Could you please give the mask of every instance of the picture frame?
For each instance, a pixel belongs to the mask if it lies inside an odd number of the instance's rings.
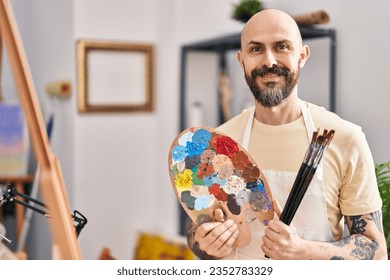
[[[79,39],[77,43],[78,96],[78,109],[80,113],[109,112],[126,112],[153,111],[153,57],[154,50],[152,44],[139,44],[120,41],[94,40]]]

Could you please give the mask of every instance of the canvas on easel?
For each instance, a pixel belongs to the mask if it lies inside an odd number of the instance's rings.
[[[26,124],[24,118],[22,109],[19,104],[8,103],[0,102],[0,176],[25,176],[28,171],[29,142],[29,138]]]

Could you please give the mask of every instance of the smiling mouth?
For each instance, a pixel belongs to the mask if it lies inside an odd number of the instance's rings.
[[[273,73],[267,73],[267,74],[260,76],[263,78],[276,78],[282,76],[281,74]]]
[[[264,86],[269,89],[273,89],[283,84],[283,76],[281,75],[276,74],[272,73],[273,74],[267,74],[263,76],[259,77],[258,83],[263,85]]]

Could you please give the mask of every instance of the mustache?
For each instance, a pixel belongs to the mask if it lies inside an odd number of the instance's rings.
[[[279,75],[284,75],[282,76],[288,77],[289,73],[289,71],[287,68],[274,65],[270,68],[266,66],[262,66],[261,68],[257,68],[253,70],[252,69],[251,75],[254,79],[257,76],[263,76],[267,74],[271,73]]]

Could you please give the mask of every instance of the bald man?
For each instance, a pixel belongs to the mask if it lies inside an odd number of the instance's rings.
[[[279,10],[267,9],[256,14],[246,23],[241,36],[241,48],[236,55],[243,70],[246,81],[254,96],[254,105],[217,128],[234,139],[248,151],[261,168],[270,186],[276,211],[278,214],[285,203],[314,131],[318,128],[336,131],[334,138],[326,151],[304,198],[290,226],[285,225],[276,217],[265,226],[257,220],[250,223],[251,233],[251,241],[246,247],[235,247],[235,241],[240,233],[236,224],[231,219],[224,221],[222,210],[217,210],[214,215],[215,221],[191,227],[188,234],[189,243],[194,252],[202,259],[261,259],[266,256],[272,259],[387,259],[387,250],[383,231],[381,210],[382,204],[377,185],[373,159],[364,134],[359,126],[344,120],[323,108],[299,99],[297,84],[300,72],[310,55],[310,48],[303,44],[299,29],[295,21],[287,14]]]

